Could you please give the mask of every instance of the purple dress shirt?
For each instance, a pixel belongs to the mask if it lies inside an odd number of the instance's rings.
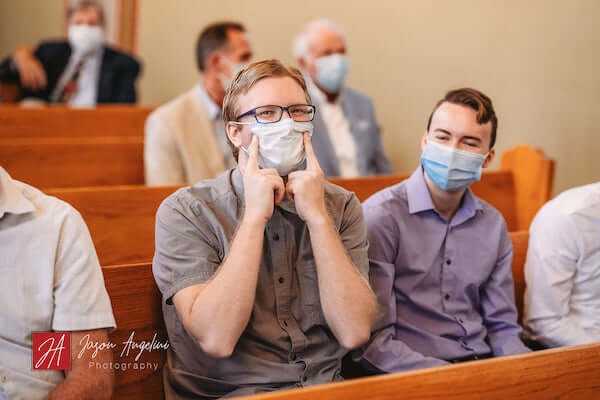
[[[511,265],[513,250],[504,219],[497,210],[474,195],[468,188],[457,211],[449,223],[436,211],[424,178],[423,171],[419,166],[408,180],[379,192],[362,204],[368,229],[370,269],[370,283],[378,298],[378,316],[370,342],[362,351],[362,365],[377,372],[394,372],[443,365],[449,360],[493,352],[495,356],[523,353],[530,351],[520,340],[521,327],[517,323]]]

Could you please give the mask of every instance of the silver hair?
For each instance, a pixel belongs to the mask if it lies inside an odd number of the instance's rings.
[[[338,35],[340,38],[345,39],[344,32],[340,26],[332,20],[323,18],[314,20],[306,24],[300,32],[294,39],[292,45],[292,51],[295,58],[300,58],[306,55],[308,51],[309,43],[308,36],[314,30],[322,28],[328,29]]]

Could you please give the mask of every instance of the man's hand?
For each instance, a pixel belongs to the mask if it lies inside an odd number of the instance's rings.
[[[309,224],[318,222],[327,218],[327,214],[324,199],[324,176],[317,159],[312,146],[312,140],[309,134],[305,132],[303,137],[307,161],[305,170],[294,171],[288,175],[288,181],[286,187],[286,194],[289,199],[295,203],[296,209],[300,218]]]
[[[243,172],[243,177],[245,196],[245,211],[244,218],[248,218],[265,222],[272,217],[274,205],[278,205],[283,199],[285,194],[285,188],[283,180],[275,169],[260,169],[258,164],[259,142],[257,137],[253,135],[252,141],[249,147],[249,157]]]
[[[41,63],[34,55],[31,48],[28,46],[18,46],[13,53],[13,60],[18,71],[22,86],[32,90],[37,90],[44,89],[47,84],[47,80],[45,71]]]

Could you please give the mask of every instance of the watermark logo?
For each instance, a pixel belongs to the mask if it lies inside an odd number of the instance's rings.
[[[70,370],[71,366],[71,336],[70,332],[32,332],[33,350],[33,369],[40,370]]]

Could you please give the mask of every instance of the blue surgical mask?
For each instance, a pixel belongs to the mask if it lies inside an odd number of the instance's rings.
[[[457,149],[428,140],[421,157],[421,163],[427,176],[439,187],[445,190],[454,191],[464,189],[474,182],[480,180],[482,171],[482,166],[487,156]]]
[[[332,55],[321,57],[316,60],[316,67],[317,71],[316,82],[329,93],[338,93],[345,81],[349,69],[347,57],[343,54],[332,54]]]

